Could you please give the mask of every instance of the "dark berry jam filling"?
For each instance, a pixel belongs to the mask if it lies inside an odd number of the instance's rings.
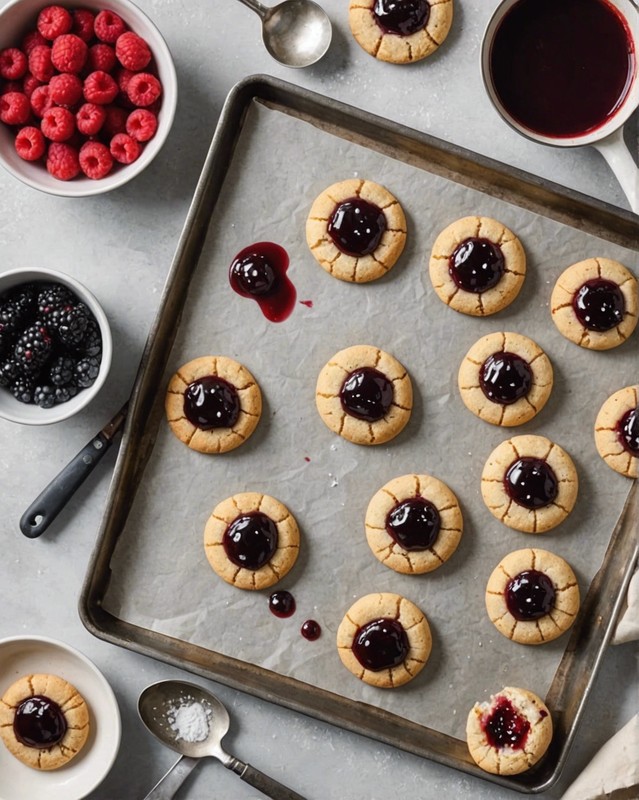
[[[509,580],[505,590],[505,599],[508,610],[516,620],[529,621],[538,619],[550,613],[554,606],[556,592],[553,582],[545,573],[533,569],[523,571]]]
[[[532,510],[538,509],[549,505],[557,498],[559,486],[557,478],[553,470],[545,460],[532,457],[520,457],[508,469],[505,475],[504,482],[506,492],[513,501],[526,508]]]
[[[43,749],[51,747],[59,743],[63,738],[67,729],[66,719],[59,705],[48,697],[41,695],[36,695],[25,700],[19,705],[16,711],[13,724],[13,730],[18,741],[28,747]]]
[[[266,564],[273,557],[278,545],[278,534],[276,525],[269,517],[259,511],[236,518],[227,528],[223,537],[223,546],[228,558],[238,566],[253,570],[257,570]]]
[[[623,294],[617,283],[603,279],[598,278],[585,282],[573,296],[573,309],[581,324],[589,330],[597,332],[604,332],[610,330],[623,322],[625,310],[625,302]]]
[[[297,294],[294,286],[286,274],[289,266],[289,257],[285,249],[273,242],[260,242],[243,249],[234,259],[229,270],[229,279],[232,289],[242,296],[254,299],[267,319],[274,322],[284,321],[293,311]]]
[[[420,497],[416,497],[402,502],[395,506],[388,514],[386,520],[386,530],[393,540],[406,550],[411,551],[420,551],[428,549],[436,541],[440,528],[440,516],[436,507],[430,502]]]
[[[306,639],[310,641],[316,641],[321,635],[321,626],[315,620],[309,619],[304,622],[300,630],[301,635]]]
[[[370,622],[358,629],[353,641],[352,650],[357,659],[363,667],[372,671],[378,671],[395,667],[404,661],[409,651],[409,644],[406,632],[402,625],[396,620],[388,618],[382,618]]]
[[[376,250],[387,227],[386,216],[381,208],[358,197],[354,197],[343,201],[337,205],[329,220],[327,228],[329,234],[336,247],[345,254],[355,257],[365,256],[372,253]]]
[[[373,14],[377,23],[384,32],[397,35],[408,36],[422,30],[428,22],[430,14],[430,4],[425,0],[376,0],[373,10]]]
[[[449,258],[449,273],[455,284],[464,291],[475,293],[484,292],[494,287],[500,280],[504,274],[505,266],[504,256],[500,247],[486,238],[473,238],[467,239],[457,246]]]
[[[625,413],[618,422],[617,429],[618,437],[625,450],[635,457],[639,457],[639,407],[630,410]]]
[[[276,616],[280,618],[287,618],[293,615],[296,609],[296,603],[292,594],[286,590],[280,590],[272,593],[269,599],[269,610]]]
[[[369,422],[374,422],[383,418],[388,412],[393,402],[394,392],[392,382],[382,373],[370,367],[364,367],[349,374],[344,382],[340,391],[340,399],[344,411],[354,417]]]
[[[480,385],[485,396],[493,402],[504,405],[511,405],[529,393],[533,380],[532,369],[527,361],[516,354],[508,352],[499,352],[488,357],[481,366],[479,376]]]
[[[194,425],[203,430],[208,430],[216,428],[231,428],[237,421],[240,411],[240,401],[235,387],[223,379],[216,376],[206,376],[191,382],[184,393],[184,412],[187,419]]]
[[[482,728],[491,747],[498,748],[508,747],[514,749],[523,749],[530,729],[530,723],[523,716],[518,713],[510,701],[504,697],[499,697],[493,707],[482,721]]]

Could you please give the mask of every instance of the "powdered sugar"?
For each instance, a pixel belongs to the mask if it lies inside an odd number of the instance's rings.
[[[170,708],[167,713],[167,717],[170,727],[176,734],[176,739],[191,743],[200,742],[206,739],[209,734],[209,719],[211,715],[211,710],[200,703],[189,699],[181,701],[179,706]]]

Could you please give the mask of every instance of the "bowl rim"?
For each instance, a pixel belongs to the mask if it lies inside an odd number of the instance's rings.
[[[79,399],[70,409],[67,403],[62,403],[50,409],[40,409],[44,418],[27,418],[21,414],[8,411],[0,405],[0,417],[11,422],[35,426],[53,424],[70,418],[83,409],[93,400],[104,384],[110,371],[112,359],[113,347],[111,328],[106,314],[94,294],[83,284],[75,278],[57,270],[41,267],[12,269],[0,274],[0,295],[21,283],[41,280],[45,282],[59,282],[71,288],[81,300],[88,305],[100,328],[102,339],[102,354],[100,364],[100,370],[95,382],[89,387],[76,395]],[[17,407],[24,405],[16,400]],[[13,281],[10,279],[20,277],[20,280]],[[8,278],[9,284],[5,285]]]

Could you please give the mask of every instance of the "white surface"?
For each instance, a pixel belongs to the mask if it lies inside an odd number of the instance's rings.
[[[77,615],[77,598],[100,520],[115,454],[112,450],[43,538],[28,541],[19,533],[18,519],[39,492],[120,407],[128,395],[222,102],[233,83],[252,73],[265,72],[344,101],[626,208],[625,198],[602,158],[593,149],[563,150],[543,147],[520,137],[502,121],[484,94],[479,68],[479,43],[496,0],[457,0],[453,31],[438,53],[420,64],[397,68],[371,59],[352,39],[347,22],[347,0],[322,0],[334,23],[333,44],[320,64],[305,70],[289,70],[276,64],[262,48],[259,19],[236,0],[140,0],[140,5],[163,33],[176,62],[180,94],[175,122],[165,146],[147,170],[126,186],[98,197],[76,200],[52,197],[32,190],[0,169],[0,270],[42,265],[75,275],[95,293],[111,320],[114,343],[113,367],[106,385],[94,403],[71,420],[40,429],[0,421],[0,538],[2,542],[0,636],[43,633],[69,642],[95,661],[113,686],[123,715],[123,742],[113,770],[89,800],[141,800],[176,757],[146,733],[135,711],[138,694],[149,682],[170,677],[194,679],[188,674],[98,640],[86,632]],[[396,798],[512,800],[519,795],[206,681],[228,707],[232,718],[227,749],[313,800],[392,800]],[[609,649],[594,687],[562,780],[543,797],[556,800],[607,739],[637,711],[637,644],[629,643]],[[194,773],[176,800],[256,800],[260,795],[212,760],[206,760]],[[629,124],[628,138],[637,150],[637,115]]]
[[[36,673],[49,673],[59,676],[73,685],[83,697],[89,709],[90,719],[90,733],[82,750],[64,767],[54,771],[37,771],[23,764],[4,748],[0,748],[0,800],[82,800],[100,783],[111,768],[118,753],[121,734],[121,722],[117,701],[111,688],[99,669],[84,655],[64,643],[45,637],[11,637],[0,641],[0,685],[4,690],[23,676]]]

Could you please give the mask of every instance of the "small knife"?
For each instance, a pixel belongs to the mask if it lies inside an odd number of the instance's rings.
[[[41,493],[20,518],[20,530],[27,538],[37,538],[46,530],[103,457],[111,445],[115,436],[123,426],[127,415],[128,400],[113,418],[62,470]]]

